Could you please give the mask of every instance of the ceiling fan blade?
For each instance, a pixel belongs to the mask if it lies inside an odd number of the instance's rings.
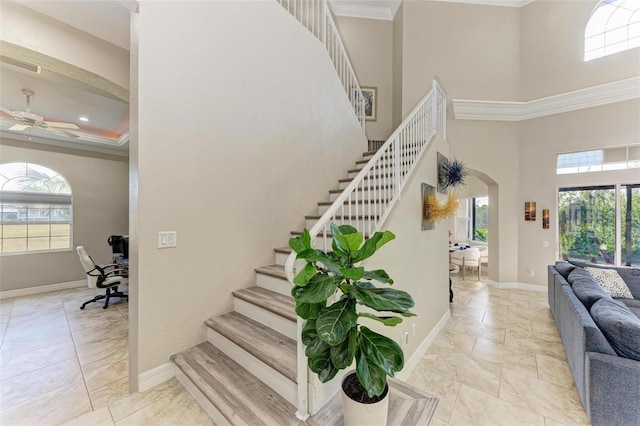
[[[16,123],[11,127],[7,130],[22,131],[30,127],[30,126],[20,123]]]
[[[11,116],[12,118],[15,115],[13,111],[8,109],[9,108],[1,107],[0,106],[0,110],[4,113]]]
[[[70,129],[77,130],[81,129],[75,124],[71,123],[60,122],[56,122],[44,121],[44,123],[46,123],[48,127],[52,128],[65,129]]]
[[[62,136],[74,138],[79,138],[79,136],[72,133],[64,130],[60,130],[55,128],[49,127],[48,127],[44,129],[44,130],[61,135]]]

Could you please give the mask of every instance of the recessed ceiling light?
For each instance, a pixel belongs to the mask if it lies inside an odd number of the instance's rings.
[[[79,117],[79,121],[80,120],[84,122],[88,122],[90,120],[86,117],[84,116],[80,116],[82,117]]]

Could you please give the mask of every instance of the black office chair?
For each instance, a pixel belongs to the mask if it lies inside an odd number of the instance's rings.
[[[104,310],[108,307],[110,299],[116,297],[121,299],[128,300],[128,294],[118,290],[118,286],[123,286],[128,284],[127,269],[118,264],[96,265],[88,254],[83,246],[78,246],[77,251],[82,265],[87,275],[89,288],[104,288],[106,292],[97,296],[83,304],[79,309],[84,309],[87,304],[95,302],[99,300],[105,299]]]

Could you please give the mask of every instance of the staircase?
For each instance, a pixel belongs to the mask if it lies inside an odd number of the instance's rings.
[[[208,341],[170,357],[176,367],[176,377],[218,425],[289,425],[304,424],[310,410],[316,412],[333,396],[329,387],[318,390],[316,378],[307,376],[307,363],[302,342],[298,338],[304,324],[295,314],[295,304],[290,292],[295,266],[295,254],[287,247],[274,248],[274,264],[256,268],[256,286],[233,292],[234,311],[205,320]],[[365,238],[378,230],[401,195],[402,189],[435,135],[445,136],[446,97],[435,80],[432,89],[383,145],[378,150],[366,152],[328,194],[328,199],[318,203],[317,214],[306,216],[306,226],[310,231],[314,246],[326,250],[331,246],[330,223],[350,224],[364,233]],[[276,0],[291,14],[323,42],[352,104],[357,118],[364,128],[363,98],[325,0]],[[325,423],[313,417],[310,424]],[[299,235],[302,230],[295,230],[290,235]]]
[[[234,311],[205,320],[208,341],[171,357],[177,368],[177,378],[218,424],[247,425],[284,425],[303,424],[296,418],[298,387],[297,380],[297,331],[294,299],[290,295],[291,285],[285,276],[285,264],[292,250],[288,247],[274,248],[274,264],[256,268],[256,286],[233,292]],[[318,215],[306,217],[306,227],[310,229],[344,189],[329,190],[329,201],[318,202]],[[377,152],[364,152],[362,159],[356,162],[354,168],[348,172],[350,176],[358,173]],[[354,179],[348,177],[338,182],[338,187],[343,187]],[[340,218],[345,222],[356,219],[346,215]],[[297,235],[301,231],[293,231],[291,235]]]

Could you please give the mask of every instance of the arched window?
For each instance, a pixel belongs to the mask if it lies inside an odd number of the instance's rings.
[[[585,53],[584,60],[587,61],[640,46],[640,0],[601,0],[594,10],[585,28]]]
[[[72,206],[72,191],[65,177],[53,170],[37,164],[15,162],[0,164],[0,254],[62,250],[71,248]]]

